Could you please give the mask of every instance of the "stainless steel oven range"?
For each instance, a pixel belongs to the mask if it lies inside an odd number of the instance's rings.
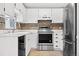
[[[39,37],[38,42],[38,49],[41,50],[53,50],[53,41],[52,37],[53,35],[51,29],[47,27],[40,27],[38,31],[38,39]]]

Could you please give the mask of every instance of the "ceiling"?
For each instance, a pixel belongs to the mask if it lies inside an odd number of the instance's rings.
[[[69,3],[24,3],[25,7],[28,8],[59,8],[64,7]]]

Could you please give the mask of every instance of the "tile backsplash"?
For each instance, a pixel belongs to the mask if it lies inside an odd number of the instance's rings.
[[[38,30],[39,29],[39,25],[44,26],[49,26],[46,24],[42,25],[44,24],[32,23],[18,23],[16,28],[19,30],[29,30],[27,29],[32,30]],[[50,28],[56,30],[64,29],[63,28],[63,23],[51,23],[49,27]]]
[[[44,24],[32,23],[17,23],[16,26],[16,30],[38,30],[40,26],[49,26],[49,28],[56,30],[64,29],[63,28],[63,23],[51,23],[50,25]],[[4,23],[0,23],[0,30],[5,30],[5,24]]]

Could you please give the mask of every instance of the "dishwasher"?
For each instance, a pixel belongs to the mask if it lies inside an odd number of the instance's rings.
[[[25,35],[18,37],[18,56],[25,56]]]

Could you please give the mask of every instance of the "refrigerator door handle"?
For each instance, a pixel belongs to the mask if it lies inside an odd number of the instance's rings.
[[[70,42],[65,40],[62,41],[69,44],[72,44],[76,42],[74,41]]]

